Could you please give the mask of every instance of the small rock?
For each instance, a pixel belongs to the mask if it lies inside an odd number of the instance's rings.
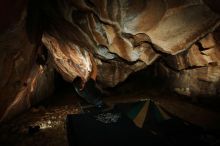
[[[44,106],[41,106],[39,107],[40,111],[45,111],[46,110]]]
[[[29,135],[30,133],[31,135],[36,133],[39,132],[40,128],[40,126],[29,126],[28,131]]]
[[[47,123],[50,125],[51,123],[50,119]]]
[[[33,108],[35,107],[31,108],[31,112],[34,113],[36,113],[40,111],[38,108]]]

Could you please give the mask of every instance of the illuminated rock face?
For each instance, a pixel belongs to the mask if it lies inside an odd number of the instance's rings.
[[[25,21],[26,16],[25,7],[25,1],[20,1],[16,3],[6,1],[0,1],[0,7],[7,8],[11,6],[16,10],[15,13],[12,9],[12,13],[0,13],[5,15],[1,17],[1,24],[4,23],[0,29],[1,32],[0,37],[0,122],[4,119],[8,119],[26,109],[30,108],[30,106],[40,101],[44,98],[52,93],[53,89],[53,75],[54,71],[52,67],[49,63],[43,66],[36,63],[37,57],[40,51],[40,47],[38,47],[34,44],[31,44],[28,38],[25,27]]]
[[[215,13],[201,0],[108,0],[43,0],[33,1],[29,0],[28,9],[25,1],[14,3],[3,3],[1,7],[9,7],[13,5],[14,8],[9,15],[8,12],[2,13],[2,17],[5,21],[1,23],[0,48],[0,118],[4,119],[30,107],[34,103],[45,97],[48,93],[52,92],[53,78],[53,68],[55,68],[63,77],[67,82],[72,82],[76,76],[80,76],[86,82],[89,77],[95,79],[104,87],[115,87],[119,82],[123,82],[130,74],[148,67],[149,65],[154,64],[157,66],[157,74],[170,80],[169,85],[174,91],[188,96],[201,95],[215,95],[219,93],[220,72],[219,43],[219,16]],[[41,57],[41,42],[45,45],[49,53],[49,58],[46,64],[39,65],[35,62],[40,54]],[[16,18],[12,15],[16,12]],[[30,43],[29,39],[34,42]],[[16,25],[9,25],[11,23]],[[26,30],[28,30],[28,36]]]
[[[219,59],[219,48],[212,33],[220,24],[218,15],[211,11],[209,7],[201,0],[195,0],[191,1],[185,0],[181,1],[175,0],[139,0],[135,1],[123,0],[113,0],[109,1],[95,0],[75,0],[62,3],[62,8],[56,9],[59,13],[59,15],[62,19],[56,20],[60,22],[56,24],[52,17],[50,21],[54,22],[43,34],[42,41],[49,49],[57,69],[63,76],[66,80],[71,82],[77,75],[86,80],[91,77],[96,79],[105,86],[113,86],[123,81],[132,73],[147,67],[152,64],[159,58],[163,59],[162,63],[168,65],[177,72],[175,76],[181,76],[177,74],[185,74],[180,78],[174,78],[169,73],[166,77],[184,84],[187,83],[182,78],[189,75],[189,68],[200,67],[205,67],[208,69],[218,67],[214,70],[218,71]],[[53,13],[55,9],[50,11],[45,11],[48,15]],[[210,77],[211,73],[208,73],[204,75]],[[198,69],[193,69],[197,72],[202,72]],[[186,90],[194,90],[192,87]],[[56,5],[61,6],[61,2]],[[198,89],[196,94],[200,94]],[[187,82],[190,86],[191,83]]]
[[[205,97],[214,96],[220,96],[220,48],[219,39],[220,34],[217,28],[213,33],[209,33],[203,38],[199,40],[194,44],[190,48],[183,52],[173,56],[171,55],[162,58],[162,59],[158,64],[158,74],[165,77],[169,79],[169,87],[173,90],[180,94],[191,96],[207,96]]]

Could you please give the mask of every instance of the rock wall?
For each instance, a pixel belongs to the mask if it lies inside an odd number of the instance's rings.
[[[36,63],[37,58],[41,49],[41,47],[31,43],[28,38],[26,31],[26,9],[27,3],[24,1],[0,1],[0,6],[5,13],[1,13],[1,20],[0,48],[0,121],[11,118],[13,116],[29,108],[33,104],[38,102],[53,92],[53,75],[54,71],[49,62],[45,65],[40,65]]]
[[[212,33],[207,34],[206,36],[198,41],[194,44],[187,50],[174,56],[170,55],[162,58],[158,64],[157,69],[158,67],[158,72],[159,76],[162,76],[169,79],[168,86],[177,93],[193,97],[203,96],[204,97],[216,96],[220,96],[220,48],[219,44],[220,40],[219,39],[220,37],[219,28]]]

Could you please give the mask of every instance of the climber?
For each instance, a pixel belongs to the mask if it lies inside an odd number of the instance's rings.
[[[104,104],[101,98],[102,94],[102,93],[98,87],[97,86],[95,80],[91,79],[90,79],[86,82],[84,83],[80,77],[76,77],[73,82],[74,87],[78,95],[88,102],[89,103],[96,106],[96,107],[100,108],[104,106]]]

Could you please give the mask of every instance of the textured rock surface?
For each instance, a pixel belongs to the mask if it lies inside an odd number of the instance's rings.
[[[40,48],[35,45],[30,43],[27,36],[25,26],[25,22],[26,12],[24,4],[25,0],[17,3],[1,1],[1,7],[8,7],[11,5],[5,5],[8,3],[12,4],[16,11],[16,18],[13,13],[8,13],[8,15],[4,15],[1,19],[6,21],[2,22],[8,25],[1,25],[1,29],[2,31],[0,37],[0,120],[7,119],[26,109],[30,108],[31,105],[43,99],[53,91],[53,70],[50,65],[41,66],[36,64],[36,59]],[[21,9],[23,11],[17,11],[17,9]],[[14,19],[10,19],[13,15]],[[12,20],[13,20],[13,25],[11,24]],[[9,19],[3,19],[7,17]],[[5,27],[7,26],[7,30]]]
[[[174,89],[177,93],[189,96],[220,96],[220,56],[219,35],[220,37],[219,29],[215,29],[217,30],[212,33],[208,34],[203,38],[198,41],[187,50],[174,56],[170,55],[165,57],[160,61],[158,69],[159,74],[166,77],[170,80],[169,85],[170,88]]]
[[[166,54],[177,55],[174,57],[184,58],[183,55],[178,54],[186,50],[190,53],[183,60],[189,60],[192,65],[196,64],[200,66],[209,64],[212,60],[204,55],[198,57],[198,49],[193,44],[208,33],[213,31],[219,24],[218,20],[219,16],[213,12],[200,0],[188,1],[178,1],[172,0],[168,1],[158,0],[140,0],[133,2],[127,0],[119,1],[115,0],[111,1],[105,1],[93,0],[87,1],[79,0],[77,1],[67,1],[62,3],[58,2],[54,2],[54,9],[46,10],[47,4],[41,9],[45,15],[54,14],[48,18],[48,26],[43,33],[42,41],[49,49],[58,70],[66,80],[71,81],[77,76],[81,76],[86,81],[88,77],[98,78],[101,83],[113,86],[122,81],[131,73],[144,68],[151,64],[160,56]],[[55,20],[55,10],[59,17]],[[215,52],[215,50],[211,50],[205,53]],[[112,64],[106,69],[105,65]],[[123,64],[123,67],[118,67],[119,64]],[[178,62],[174,60],[174,64]],[[127,68],[126,71],[122,68]]]
[[[0,16],[6,21],[1,22],[0,29],[1,33],[0,38],[0,115],[1,119],[9,117],[22,110],[29,108],[32,103],[41,99],[52,90],[53,78],[53,70],[51,65],[62,75],[65,80],[72,82],[76,76],[80,76],[85,82],[89,78],[96,79],[98,83],[104,87],[112,87],[125,80],[130,74],[143,69],[152,64],[159,62],[158,74],[165,77],[170,81],[169,86],[177,92],[188,96],[207,95],[214,95],[219,94],[219,43],[219,29],[217,29],[220,23],[218,14],[214,13],[219,11],[209,1],[195,0],[138,0],[134,1],[126,0],[113,0],[109,1],[97,0],[43,0],[33,1],[29,0],[27,11],[26,10],[26,1],[17,2],[5,1],[1,2],[2,12]],[[46,58],[40,49],[41,42],[48,48],[50,61],[42,63],[42,58]],[[13,5],[12,11],[5,9]],[[28,32],[27,36],[26,28]]]

